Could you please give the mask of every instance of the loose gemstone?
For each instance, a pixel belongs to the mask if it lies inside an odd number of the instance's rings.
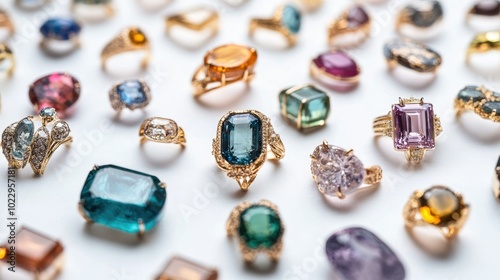
[[[347,28],[352,29],[356,29],[368,23],[369,23],[370,19],[364,8],[360,5],[354,5],[347,9]]]
[[[140,45],[144,45],[148,43],[148,40],[146,36],[140,29],[136,28],[130,28],[129,34],[129,38],[133,44]]]
[[[121,101],[128,107],[135,107],[140,106],[147,101],[146,89],[140,81],[136,80],[128,80],[121,83],[117,86],[117,92],[119,96]]]
[[[81,193],[81,208],[85,216],[91,220],[102,225],[129,233],[140,233],[143,225],[145,231],[152,229],[159,221],[161,212],[166,202],[167,192],[157,177],[136,171],[113,165],[104,165],[96,168],[90,172],[86,180]]]
[[[431,26],[440,21],[443,17],[443,9],[439,1],[431,0],[421,0],[417,1],[414,1],[403,10],[407,14],[411,23],[418,27],[423,28],[431,27]]]
[[[283,26],[284,26],[288,29],[290,33],[295,34],[296,34],[300,31],[301,25],[301,13],[298,8],[293,5],[289,4],[286,4],[283,8],[281,21]]]
[[[153,140],[157,141],[170,140],[174,138],[178,133],[178,127],[176,123],[172,120],[164,118],[156,117],[145,121],[141,129],[147,137]]]
[[[457,195],[447,188],[438,186],[427,189],[420,199],[420,206],[419,211],[423,220],[430,224],[445,226],[449,222],[456,219],[461,216],[460,213],[461,203]]]
[[[276,244],[282,233],[281,221],[277,213],[269,207],[261,205],[253,205],[243,211],[240,216],[238,229],[239,235],[247,246],[252,249],[263,248],[269,248]]]
[[[13,158],[20,161],[24,160],[26,152],[28,151],[33,140],[34,130],[34,126],[33,121],[29,118],[24,118],[18,123],[14,133],[13,139],[13,143],[12,154]]]
[[[330,262],[343,279],[356,280],[404,280],[406,275],[404,267],[393,251],[381,240],[373,233],[363,228],[348,228],[335,233],[327,240],[325,248],[327,256]]]
[[[500,116],[500,101],[491,101],[484,103],[482,107],[482,110],[487,113],[490,114],[494,112],[495,112],[494,115],[496,116]]]
[[[73,19],[69,18],[52,18],[48,20],[41,26],[40,31],[44,37],[52,39],[61,40],[69,40],[73,38],[78,36],[81,30],[81,26]]]
[[[439,67],[442,61],[441,57],[438,53],[427,47],[418,43],[408,40],[393,39],[384,45],[384,55],[388,61],[395,61],[399,64],[407,68],[420,72],[433,72]]]
[[[300,124],[298,124],[298,128],[302,128],[306,129],[324,125],[330,110],[330,101],[329,97],[325,92],[320,90],[313,86],[307,86],[294,90],[293,87],[282,91],[279,95],[280,105],[283,115],[286,119],[295,124],[300,120]]]
[[[357,157],[343,149],[332,145],[318,145],[312,154],[311,171],[313,178],[316,182],[321,193],[330,196],[337,196],[340,190],[344,195],[356,191],[362,184],[366,174],[363,164]]]
[[[54,108],[48,107],[46,107],[42,109],[39,114],[42,117],[54,117],[56,116],[56,112]]]
[[[328,74],[336,77],[345,79],[354,77],[358,76],[360,72],[359,67],[355,61],[346,53],[340,50],[332,50],[321,54],[314,59],[313,60],[314,65]]]
[[[433,105],[429,103],[408,103],[403,105],[399,104],[394,104],[392,108],[392,112],[394,132],[394,147],[398,150],[406,150],[410,148],[418,148],[433,149],[435,146],[435,139],[434,118]]]
[[[457,94],[458,99],[465,101],[463,102],[469,102],[471,99],[473,103],[481,101],[485,99],[485,97],[478,87],[476,86],[466,86]]]
[[[235,165],[250,165],[260,156],[263,150],[262,122],[259,117],[252,113],[235,113],[230,115],[223,121],[221,135],[221,149],[222,157],[229,163]]]
[[[178,257],[173,257],[168,263],[165,268],[161,273],[156,279],[157,280],[194,280],[215,280],[218,278],[218,274],[217,270],[206,267],[184,258]]]
[[[214,81],[220,81],[224,72],[227,81],[237,80],[243,77],[246,69],[251,73],[252,73],[257,60],[257,54],[256,50],[245,46],[233,45],[222,45],[208,52],[205,57],[204,60],[206,67],[205,74]]]
[[[38,111],[46,107],[52,107],[60,114],[64,115],[65,111],[71,107],[78,99],[80,95],[80,83],[71,75],[64,73],[53,73],[39,79],[32,84],[30,88],[29,95],[31,103],[33,104]]]
[[[496,16],[500,15],[500,1],[494,0],[481,0],[474,5],[471,11],[472,14],[484,16]]]

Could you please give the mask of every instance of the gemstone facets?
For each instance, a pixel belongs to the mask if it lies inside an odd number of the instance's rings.
[[[330,100],[328,95],[324,92],[311,85],[294,87],[282,91],[279,95],[280,104],[282,115],[285,119],[294,124],[295,124],[298,129],[308,129],[318,127],[324,125],[329,114],[330,108]]]
[[[132,110],[146,107],[149,103],[151,99],[149,86],[145,82],[138,80],[127,80],[117,84],[111,89],[109,93],[109,97],[111,104],[112,108],[119,111],[125,108]]]
[[[326,85],[334,89],[344,89],[353,87],[357,85],[360,72],[360,68],[356,62],[346,53],[340,50],[332,50],[321,54],[311,61],[311,74],[313,78]]]
[[[343,279],[356,280],[362,280],[366,279],[377,280],[404,280],[406,274],[403,265],[395,254],[386,244],[370,231],[362,228],[347,228],[332,235],[327,241],[325,247],[327,256],[330,262]]]
[[[420,204],[419,211],[421,216],[423,220],[430,224],[439,225],[445,225],[451,218],[452,220],[452,215],[460,215],[459,211],[460,209],[460,202],[458,196],[450,190],[446,188],[437,186],[438,187],[433,187],[427,190],[420,199]]]
[[[78,36],[81,30],[81,26],[74,20],[70,18],[53,18],[48,20],[41,26],[40,31],[45,38],[65,41],[74,38]]]
[[[173,140],[178,134],[178,126],[173,120],[159,117],[154,117],[156,118],[151,118],[144,121],[142,125],[140,130],[144,132],[142,133],[151,140],[160,142],[169,140]]]
[[[257,60],[257,53],[255,49],[244,46],[234,45],[223,45],[208,52],[204,59],[205,67],[205,74],[214,81],[221,81],[223,74],[227,82],[230,81],[238,80],[244,77],[245,72],[252,73]]]
[[[222,157],[229,163],[235,165],[247,165],[251,164],[258,159],[261,154],[263,149],[262,122],[259,117],[252,113],[235,113],[228,116],[222,123],[221,138],[221,149]]]
[[[289,4],[286,4],[283,8],[282,12],[281,23],[289,32],[293,34],[297,34],[300,30],[301,26],[301,13],[298,8],[293,5]]]
[[[238,231],[240,236],[249,248],[256,249],[260,247],[269,248],[276,244],[282,233],[281,222],[277,212],[266,206],[258,205],[254,205],[241,212]]]
[[[24,118],[18,123],[16,128],[14,132],[13,141],[12,152],[12,156],[15,160],[22,161],[26,158],[27,154],[30,150],[30,147],[33,140],[34,130],[34,126],[33,121],[29,118]]]
[[[442,59],[438,53],[427,47],[418,43],[408,40],[395,39],[395,40],[390,41],[384,45],[384,57],[390,62],[395,62],[402,66],[418,72],[424,73],[433,72],[441,65]]]
[[[80,84],[75,78],[68,74],[64,73],[54,73],[39,79],[32,84],[29,91],[29,97],[31,102],[35,107],[37,111],[38,111],[46,107],[53,107],[60,115],[64,115],[69,108],[79,99],[81,89]]]
[[[159,220],[161,212],[166,202],[167,195],[164,186],[157,177],[132,170],[112,165],[106,165],[97,167],[89,173],[82,190],[80,199],[80,209],[85,218],[108,227],[130,233],[140,234],[153,228]]]
[[[435,148],[435,137],[434,116],[433,105],[429,103],[409,103],[405,104],[394,104],[392,108],[394,147],[398,150],[406,150],[412,148],[420,148],[431,149]]]
[[[196,280],[217,280],[218,276],[217,270],[206,267],[181,257],[173,257],[168,263],[156,280],[167,280],[171,279],[173,280],[177,279]]]

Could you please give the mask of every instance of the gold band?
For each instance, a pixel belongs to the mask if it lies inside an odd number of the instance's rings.
[[[248,68],[245,67],[243,77],[235,80],[227,81],[225,72],[221,74],[221,80],[214,80],[206,75],[206,66],[202,65],[196,71],[192,78],[192,85],[194,89],[194,94],[195,98],[197,98],[204,94],[209,92],[234,83],[242,81],[246,83],[247,85],[251,82],[255,75],[255,73]]]
[[[109,58],[116,55],[127,52],[136,51],[145,51],[145,57],[142,59],[141,66],[144,70],[147,68],[151,55],[151,47],[149,41],[146,36],[139,28],[135,27],[130,27],[122,30],[119,35],[112,39],[104,48],[101,53],[101,65],[103,70],[106,70],[106,63]]]
[[[490,102],[492,103],[496,103],[500,102],[500,94],[496,94],[492,91],[483,86],[479,86],[475,89],[482,94],[482,97],[476,101],[474,98],[471,98],[467,101],[457,96],[454,102],[454,106],[456,113],[457,117],[467,110],[469,110],[475,113],[481,117],[481,118],[490,120],[494,122],[500,122],[500,113],[495,108],[490,111],[485,110],[485,104]]]
[[[252,37],[254,36],[256,31],[261,28],[264,29],[275,31],[283,35],[286,39],[289,46],[295,45],[297,41],[297,37],[286,29],[281,23],[281,19],[275,17],[270,19],[265,19],[257,18],[251,19],[249,27],[249,36]]]
[[[179,26],[196,31],[201,31],[207,29],[211,29],[214,35],[218,32],[219,22],[219,16],[215,10],[204,7],[198,7],[193,9],[186,11],[182,13],[172,15],[167,17],[165,21],[167,32],[170,32],[170,29],[175,26]],[[208,16],[204,20],[200,21],[194,21],[187,16],[191,13],[197,13],[199,12],[207,12]]]
[[[371,27],[371,20],[367,15],[368,19],[367,22],[358,26],[354,27],[350,27],[349,20],[349,16],[350,9],[345,9],[338,18],[337,18],[329,25],[328,30],[328,45],[336,45],[349,47],[352,44],[344,44],[335,42],[338,38],[348,34],[354,35],[359,34],[359,40],[352,43],[356,44],[361,43],[366,40],[369,36]]]
[[[472,54],[489,52],[490,51],[500,51],[500,31],[490,31],[488,32],[478,33],[469,45],[467,52],[467,61],[468,63]]]
[[[16,64],[15,58],[11,50],[7,45],[0,43],[0,64],[4,59],[10,60],[11,63],[8,69],[7,70],[7,74],[11,77],[14,72]]]
[[[149,118],[144,120],[139,129],[140,143],[142,144],[148,141],[151,141],[161,143],[166,143],[179,144],[183,146],[186,144],[185,132],[176,122],[170,119],[158,117]]]

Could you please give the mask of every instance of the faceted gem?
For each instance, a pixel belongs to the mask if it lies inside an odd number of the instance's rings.
[[[263,149],[262,122],[259,117],[252,113],[235,113],[230,115],[223,121],[221,135],[221,149],[222,157],[229,163],[235,165],[249,165],[259,158]]]
[[[130,28],[129,34],[129,38],[133,44],[139,45],[143,45],[149,42],[148,41],[148,40],[144,33],[139,29],[137,28]]]
[[[282,25],[288,29],[290,33],[295,34],[296,34],[300,31],[301,25],[301,13],[298,8],[291,4],[286,4],[283,8],[281,21]]]
[[[40,31],[44,37],[51,39],[62,40],[69,40],[73,38],[78,36],[81,30],[81,26],[73,19],[69,18],[52,18],[48,20],[41,26]]]
[[[385,44],[384,49],[384,55],[388,61],[395,61],[399,64],[407,68],[420,72],[433,72],[439,67],[442,61],[441,57],[438,53],[427,47],[418,43],[408,40],[395,39]]]
[[[324,125],[329,113],[330,107],[329,95],[313,86],[309,85],[310,86],[301,87],[294,89],[294,87],[284,90],[279,95],[280,105],[283,116],[292,123],[297,124],[297,128],[311,128]]]
[[[411,23],[418,27],[425,28],[430,27],[441,20],[443,17],[443,9],[439,1],[431,0],[421,0],[417,1],[414,1],[403,10],[403,13],[406,13]]]
[[[420,206],[419,211],[423,220],[430,224],[442,226],[446,225],[449,221],[458,219],[453,216],[460,217],[460,213],[461,203],[456,194],[447,188],[438,186],[436,186],[427,190],[420,199]]]
[[[29,93],[30,100],[37,110],[40,110],[46,107],[52,107],[60,114],[64,114],[66,110],[72,106],[78,99],[80,95],[80,83],[71,75],[64,73],[54,73],[40,78],[31,85]]]
[[[398,150],[405,150],[411,148],[418,148],[433,149],[435,146],[435,139],[434,118],[433,105],[429,103],[408,103],[403,105],[399,104],[394,104],[392,108],[392,112],[394,132],[394,147]]]
[[[46,107],[42,109],[39,114],[42,117],[54,117],[56,116],[56,112],[54,108],[48,107]]]
[[[117,92],[119,96],[121,101],[128,107],[134,107],[141,106],[147,100],[146,89],[140,81],[136,80],[128,80],[121,83],[117,86]]]
[[[485,97],[478,87],[476,86],[466,86],[458,93],[457,98],[465,102],[472,100],[473,103],[481,101],[485,99]]]
[[[151,118],[144,121],[141,127],[141,131],[144,131],[145,136],[155,141],[159,141],[170,140],[177,136],[178,132],[178,127],[176,123],[172,120],[164,118],[157,117]]]
[[[313,60],[314,65],[328,74],[340,78],[352,78],[358,76],[360,72],[359,67],[355,61],[346,53],[340,50],[332,50],[321,54],[314,59]]]
[[[255,49],[244,46],[234,45],[223,45],[212,50],[207,53],[204,59],[205,64],[208,65],[205,72],[207,76],[216,81],[220,81],[224,72],[227,81],[237,80],[243,77],[246,70],[252,73],[257,60],[257,53]]]
[[[96,168],[90,172],[86,180],[81,193],[81,208],[85,216],[97,223],[119,230],[130,233],[140,233],[143,226],[145,231],[147,231],[153,228],[159,220],[161,212],[166,202],[167,193],[157,177],[136,171],[113,165],[104,165]]]
[[[368,15],[364,9],[361,5],[353,5],[347,9],[347,28],[350,29],[356,29],[368,23],[369,23],[370,19]]]
[[[189,280],[217,280],[218,276],[217,270],[206,267],[184,258],[178,257],[173,257],[168,263],[164,269],[161,273],[156,279],[159,280],[170,280],[168,279],[176,280],[176,279],[180,280],[184,279]]]
[[[490,114],[494,112],[495,112],[494,115],[496,116],[500,116],[500,101],[491,101],[484,103],[482,107],[482,110],[487,113]]]
[[[25,157],[26,152],[28,151],[33,140],[34,130],[34,126],[33,121],[29,118],[24,118],[18,123],[14,133],[13,140],[13,144],[12,155],[14,159],[22,161]]]
[[[331,196],[337,196],[339,191],[343,194],[348,194],[353,192],[361,186],[365,177],[365,169],[362,163],[357,157],[343,149],[332,145],[318,145],[311,155],[312,159],[311,164],[311,171],[313,178],[317,184],[321,193]]]
[[[240,222],[238,230],[240,236],[245,243],[249,248],[256,249],[260,247],[269,248],[276,244],[282,233],[281,221],[276,211],[266,206],[260,205],[253,205],[243,211],[240,216],[239,222]]]
[[[478,33],[470,44],[470,46],[468,47],[478,50],[499,49],[500,47],[500,31],[490,31],[488,32]]]
[[[335,233],[327,240],[325,248],[327,256],[330,262],[343,279],[356,280],[404,280],[406,275],[404,267],[393,251],[381,240],[371,232],[363,228],[348,228]]]
[[[500,1],[496,0],[481,0],[475,4],[471,10],[471,14],[479,15],[484,16],[496,16],[500,15]]]

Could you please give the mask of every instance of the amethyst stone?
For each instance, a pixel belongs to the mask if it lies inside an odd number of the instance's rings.
[[[496,0],[483,0],[476,3],[471,10],[471,14],[485,16],[495,16],[500,15],[500,1]]]
[[[398,150],[406,150],[410,148],[418,148],[433,149],[435,146],[435,140],[434,117],[433,105],[429,103],[408,103],[403,105],[399,104],[394,104],[392,109],[394,132],[394,147]]]
[[[314,65],[318,68],[323,70],[328,74],[335,77],[342,78],[350,78],[358,76],[360,72],[359,67],[355,61],[346,53],[342,51],[338,50],[332,50],[321,54],[313,60]]]
[[[354,5],[347,10],[347,21],[348,27],[349,29],[354,28],[352,29],[357,28],[365,24],[369,23],[370,20],[368,15],[364,9],[359,5]]]
[[[405,270],[401,262],[391,249],[381,240],[368,230],[361,228],[348,228],[335,233],[326,241],[326,254],[336,271],[343,279],[350,280],[401,280],[405,279]]]

